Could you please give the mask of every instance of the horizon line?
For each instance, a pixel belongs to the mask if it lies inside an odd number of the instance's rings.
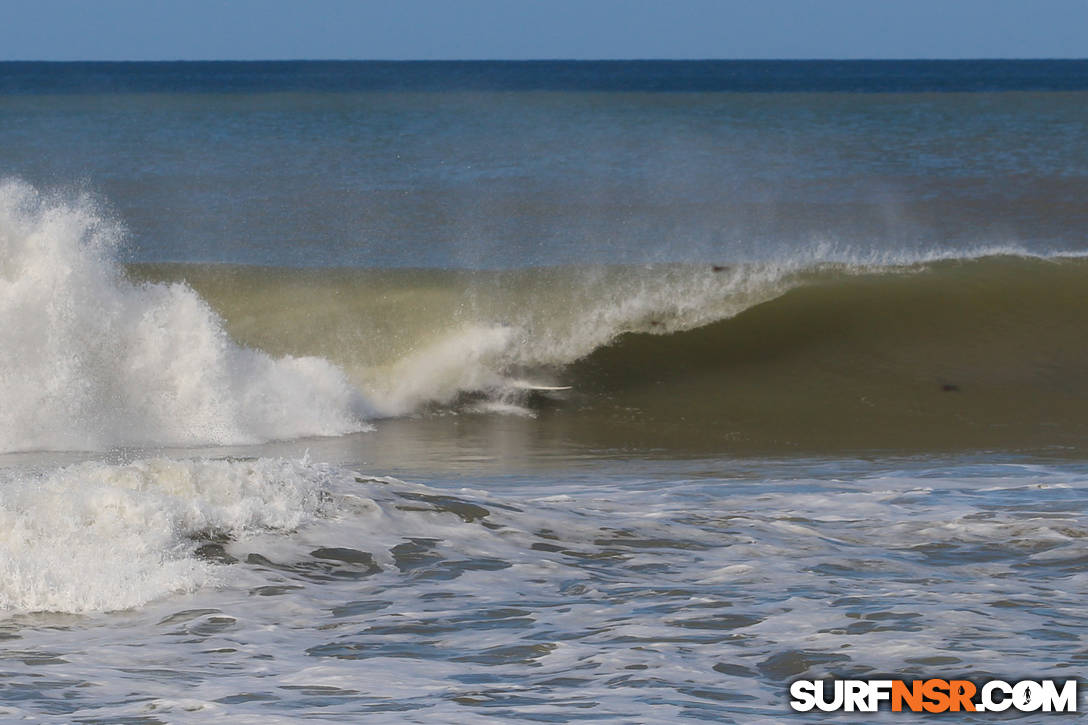
[[[711,57],[689,58],[656,57],[624,58],[451,58],[431,59],[409,58],[208,58],[106,59],[32,59],[20,58],[0,59],[0,63],[233,63],[320,63],[324,62],[363,63],[549,63],[562,62],[566,63],[685,62],[932,62],[1043,61],[1048,62],[1071,61],[1088,61],[1088,57],[1059,56],[1005,57],[893,57],[889,58],[859,57],[752,58],[719,58]]]

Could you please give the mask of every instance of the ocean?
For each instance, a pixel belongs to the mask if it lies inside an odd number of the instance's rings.
[[[285,722],[777,722],[835,718],[790,710],[789,684],[798,679],[1075,679],[1088,661],[1088,143],[1088,61],[0,63],[0,718],[63,723]],[[876,721],[919,722],[925,717],[882,711]],[[973,713],[965,721],[1005,720],[1010,714]]]

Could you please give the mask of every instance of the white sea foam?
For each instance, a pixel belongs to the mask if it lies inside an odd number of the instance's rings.
[[[39,477],[9,474],[1,509],[32,531],[38,550],[57,552],[43,567],[70,611],[89,610],[94,590],[100,603],[138,600],[118,582],[145,581],[156,600],[123,614],[57,618],[37,614],[0,619],[0,633],[14,633],[4,660],[10,696],[0,717],[32,717],[71,693],[57,723],[121,714],[181,721],[305,718],[311,711],[346,720],[392,722],[493,717],[495,721],[588,712],[608,721],[644,721],[650,699],[660,708],[650,720],[672,721],[690,713],[753,720],[780,712],[789,679],[878,672],[915,676],[939,667],[992,678],[1023,673],[1060,678],[1075,675],[1081,593],[1086,480],[1083,466],[908,464],[904,470],[850,461],[719,461],[729,478],[703,477],[704,465],[671,461],[627,474],[475,480],[493,490],[430,487],[283,460],[184,462],[156,460],[123,465],[83,464]],[[191,557],[192,537],[210,529],[230,534],[234,566],[205,565]],[[22,545],[10,548],[20,562],[37,554]],[[211,581],[222,585],[169,597]],[[10,568],[0,579],[11,592]]]
[[[224,331],[221,320],[195,292],[184,284],[135,284],[126,280],[115,257],[122,233],[86,199],[64,200],[43,195],[25,183],[7,180],[0,189],[0,450],[55,449],[93,449],[125,444],[175,445],[244,443],[312,435],[335,435],[363,429],[368,406],[339,369],[321,358],[304,357],[273,358],[262,352],[236,345]]]
[[[274,459],[247,461],[186,461],[154,459],[121,465],[87,462],[43,473],[3,471],[0,484],[0,610],[78,612],[132,608],[171,593],[191,591],[218,581],[214,566],[194,555],[202,536],[241,538],[263,531],[289,531],[322,513],[324,484],[331,474],[325,467]]]

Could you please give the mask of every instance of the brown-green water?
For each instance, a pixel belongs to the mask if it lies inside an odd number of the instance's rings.
[[[1086,62],[949,62],[401,64],[336,63],[0,65],[0,720],[47,722],[784,722],[791,679],[831,677],[1065,679],[1084,672],[1088,468],[1085,457],[1088,122]]]
[[[431,270],[284,270],[227,266],[137,266],[131,272],[141,279],[186,281],[221,315],[235,340],[277,355],[319,355],[344,368],[384,415],[414,417],[396,426],[483,430],[497,426],[521,430],[534,446],[571,445],[593,449],[674,451],[680,454],[829,454],[865,451],[1083,451],[1088,439],[1088,306],[1088,261],[1078,258],[1003,255],[894,264],[828,263],[813,265],[586,267],[475,273]],[[569,391],[526,391],[525,383],[570,387]]]

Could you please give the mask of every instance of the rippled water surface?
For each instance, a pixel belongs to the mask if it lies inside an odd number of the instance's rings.
[[[1071,679],[1088,665],[1088,418],[1087,306],[1088,64],[1084,61],[653,63],[322,63],[0,64],[0,720],[63,723],[489,722],[774,723],[814,717],[789,711],[787,685],[798,677]],[[906,722],[928,719],[884,712],[873,719]]]
[[[360,718],[378,722],[714,719],[725,722],[774,722],[786,717],[786,684],[796,677],[865,676],[1074,677],[1083,667],[1086,472],[1082,466],[904,461],[896,468],[862,462],[697,462],[678,467],[647,464],[635,475],[589,467],[565,475],[441,476],[425,485],[296,463],[300,476],[317,475],[320,503],[311,519],[290,530],[261,527],[236,533],[193,531],[164,559],[191,556],[207,565],[218,584],[115,613],[20,615],[3,621],[3,714],[67,721],[194,722],[228,717],[241,722]],[[98,517],[120,516],[104,507]]]

